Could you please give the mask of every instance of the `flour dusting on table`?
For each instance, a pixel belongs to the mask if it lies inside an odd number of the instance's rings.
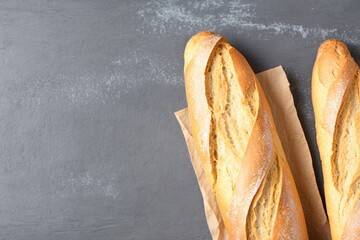
[[[332,37],[336,37],[353,44],[359,44],[360,39],[359,35],[360,29],[353,29],[349,32],[341,30],[335,27],[329,28],[322,27],[314,23],[314,26],[306,26],[299,24],[293,24],[271,20],[261,21],[257,20],[256,5],[253,1],[239,0],[232,0],[227,3],[211,0],[200,1],[192,4],[174,0],[153,0],[137,12],[138,17],[144,24],[140,30],[145,33],[162,34],[175,34],[180,35],[185,34],[194,34],[195,29],[200,29],[214,31],[220,31],[225,29],[234,28],[239,32],[256,31],[254,34],[265,40],[273,36],[281,34],[287,34],[294,37],[326,39]]]

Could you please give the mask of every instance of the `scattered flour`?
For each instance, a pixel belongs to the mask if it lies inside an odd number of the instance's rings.
[[[41,105],[46,105],[53,104],[57,102],[67,102],[72,105],[80,107],[92,103],[115,103],[122,95],[127,94],[129,90],[148,82],[158,84],[177,85],[184,84],[180,74],[182,71],[181,60],[175,62],[166,58],[166,56],[161,56],[161,53],[149,56],[136,51],[132,53],[132,57],[119,57],[110,62],[108,68],[99,71],[89,72],[83,72],[78,75],[65,73],[54,75],[33,75],[29,77],[23,82],[9,84],[14,89],[11,92],[3,91],[3,98],[8,93],[7,99],[14,104],[25,106],[30,106],[30,104]],[[136,65],[142,70],[136,71],[133,70]],[[16,78],[23,79],[23,75]],[[113,70],[109,70],[110,66]]]
[[[85,195],[102,195],[108,197],[110,197],[115,200],[119,194],[119,190],[115,183],[115,179],[110,179],[103,177],[99,177],[91,176],[88,172],[84,175],[74,174],[72,172],[72,177],[66,180],[64,180],[60,183],[63,189],[75,193],[82,193]]]
[[[359,33],[360,29],[351,30],[351,34],[345,31],[334,28],[323,28],[319,26],[307,27],[301,25],[297,25],[274,21],[269,23],[256,21],[256,4],[249,1],[241,0],[232,0],[224,5],[221,1],[209,0],[199,1],[194,4],[188,4],[173,0],[152,0],[142,9],[137,12],[138,18],[144,23],[139,30],[145,33],[164,34],[171,32],[173,34],[193,34],[194,29],[201,29],[215,31],[220,31],[227,28],[235,28],[241,32],[256,30],[255,34],[263,39],[267,39],[271,36],[275,36],[281,34],[287,34],[293,36],[299,36],[304,39],[309,37],[312,38],[324,39],[330,37],[338,37],[350,43],[359,45],[360,40]],[[198,17],[200,12],[202,17]]]
[[[27,78],[25,82],[8,84],[14,88],[11,96],[7,96],[8,100],[16,104],[25,105],[32,103],[39,105],[50,104],[60,101],[65,101],[75,106],[81,106],[91,103],[115,103],[123,94],[127,94],[129,90],[149,82],[174,86],[183,86],[182,71],[183,59],[164,55],[161,51],[153,52],[139,46],[140,47],[125,55],[110,60],[106,67],[92,72],[87,71],[76,74],[65,73],[56,75],[34,75]],[[257,5],[254,1],[244,0],[231,0],[225,3],[224,0],[205,0],[192,2],[173,0],[151,0],[144,5],[134,4],[132,9],[134,10],[135,29],[138,33],[151,34],[150,38],[163,37],[167,35],[191,35],[200,30],[207,30],[219,32],[223,30],[230,29],[248,36],[257,37],[259,41],[265,41],[273,38],[278,35],[290,36],[297,40],[312,39],[318,42],[329,37],[337,37],[344,40],[348,43],[359,45],[360,41],[360,29],[342,30],[335,28],[323,28],[319,26],[306,26],[274,21],[269,22],[257,16],[256,9]],[[6,65],[9,60],[4,57],[0,58],[0,66]],[[0,48],[6,45],[6,41],[0,41]],[[20,76],[16,79],[24,78]],[[9,93],[4,90],[4,94]]]

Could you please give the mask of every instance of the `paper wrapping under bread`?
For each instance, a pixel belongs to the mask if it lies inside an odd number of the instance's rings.
[[[280,66],[260,73],[256,75],[262,87],[271,108],[276,127],[294,178],[303,208],[310,239],[331,239],[329,225],[317,186],[313,168],[311,155],[295,108],[292,95],[289,87],[289,83],[283,68]],[[212,238],[218,240],[224,240],[229,239],[218,208],[215,196],[210,187],[206,179],[205,173],[198,158],[192,136],[187,107],[175,113],[183,132],[190,156],[191,161],[197,178],[204,202],[205,214]]]

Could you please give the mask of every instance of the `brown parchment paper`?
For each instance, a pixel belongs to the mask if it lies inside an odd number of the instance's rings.
[[[263,89],[271,108],[277,130],[293,175],[300,197],[305,216],[308,231],[310,239],[331,239],[329,225],[316,183],[314,172],[312,165],[312,160],[306,140],[296,111],[286,75],[282,67],[279,66],[257,74],[257,77]],[[213,239],[220,240],[225,240],[229,239],[220,214],[215,197],[207,181],[199,159],[193,142],[187,108],[185,108],[175,113],[183,132],[190,156],[191,161],[196,175],[203,198],[206,219]]]

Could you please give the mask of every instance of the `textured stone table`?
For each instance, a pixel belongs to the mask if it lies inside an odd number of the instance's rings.
[[[316,145],[310,93],[310,75],[318,46],[325,38],[336,37],[345,41],[356,58],[360,59],[359,1],[309,1],[305,0],[279,1],[222,0],[192,1],[152,0],[148,1],[52,0],[7,0],[0,3],[0,239],[75,239],[79,240],[98,239],[210,239],[203,211],[202,200],[179,126],[172,112],[186,106],[182,69],[184,47],[190,36],[202,30],[215,31],[223,35],[247,57],[255,72],[282,65],[288,75],[297,108],[313,157],[319,185],[322,192],[321,166]]]

